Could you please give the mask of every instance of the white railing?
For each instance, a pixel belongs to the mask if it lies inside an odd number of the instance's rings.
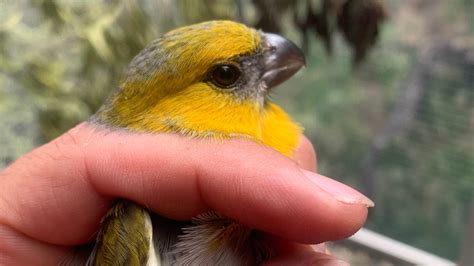
[[[451,266],[456,265],[456,263],[414,247],[395,240],[369,230],[364,228],[345,241],[349,244],[357,246],[357,248],[363,250],[369,254],[377,254],[378,257],[385,257],[404,264],[438,266]]]

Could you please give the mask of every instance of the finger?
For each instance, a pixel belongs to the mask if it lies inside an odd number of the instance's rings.
[[[223,142],[199,141],[174,135],[161,135],[133,134],[117,131],[99,130],[88,124],[83,124],[56,140],[36,150],[18,161],[3,173],[0,179],[0,186],[3,197],[0,203],[0,222],[32,238],[56,245],[72,245],[91,241],[98,228],[99,221],[115,197],[127,198],[149,207],[154,211],[169,218],[187,219],[207,209],[213,209],[244,224],[300,242],[310,243],[342,238],[351,234],[361,227],[366,218],[368,200],[350,188],[321,176],[301,170],[295,163],[272,150],[245,140],[231,140]]]
[[[94,150],[99,146],[92,146],[89,158],[98,157],[89,161],[90,181],[100,193],[125,197],[143,204],[158,213],[174,219],[187,219],[207,209],[212,209],[251,227],[256,228],[300,242],[311,243],[347,236],[359,228],[365,220],[367,210],[364,196],[341,184],[324,177],[300,169],[291,160],[268,148],[243,140],[230,140],[223,143],[216,143],[208,141],[197,141],[174,135],[160,135],[161,141],[154,140],[156,136],[111,133],[101,140],[100,150]],[[113,151],[104,155],[102,146],[108,147]],[[328,192],[340,193],[338,199]],[[104,162],[97,164],[100,157]],[[121,141],[127,145],[118,145]]]
[[[0,225],[0,265],[59,265],[63,258],[67,257],[71,253],[69,248],[49,244],[33,239],[18,232],[4,225]]]
[[[317,172],[317,158],[315,150],[312,144],[309,139],[304,136],[301,136],[300,142],[298,147],[295,152],[293,158],[298,165],[302,168],[309,171],[316,172]]]
[[[349,265],[348,263],[338,259],[324,252],[320,252],[314,249],[312,246],[295,243],[290,243],[282,241],[276,243],[277,255],[270,260],[264,263],[264,265],[308,265],[331,266],[345,266]]]

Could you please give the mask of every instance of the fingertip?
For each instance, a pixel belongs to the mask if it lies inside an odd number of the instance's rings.
[[[346,262],[338,259],[324,252],[318,252],[312,247],[308,245],[304,245],[295,243],[279,243],[277,249],[277,255],[266,262],[262,265],[309,265],[332,266],[345,266],[350,265]]]
[[[293,157],[297,164],[302,168],[306,170],[316,172],[317,170],[317,155],[315,150],[311,142],[306,136],[302,135],[301,134],[300,142],[297,148]]]
[[[331,236],[325,241],[333,241],[345,239],[352,236],[356,233],[362,228],[366,221],[368,212],[368,208],[366,206],[359,204],[351,206],[350,215],[341,214],[341,218],[339,223],[337,227],[329,228],[327,233]]]

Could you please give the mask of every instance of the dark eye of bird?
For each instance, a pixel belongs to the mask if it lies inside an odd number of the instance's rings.
[[[239,78],[241,74],[240,70],[237,66],[229,64],[225,64],[227,65],[219,65],[214,68],[210,74],[210,77],[213,83],[218,86],[223,88],[228,87],[234,84]]]

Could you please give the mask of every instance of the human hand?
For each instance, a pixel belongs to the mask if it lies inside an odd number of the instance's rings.
[[[248,226],[265,231],[273,235],[281,253],[268,264],[287,264],[293,262],[324,265],[338,262],[327,254],[317,252],[308,245],[302,244],[318,243],[347,237],[359,229],[365,221],[370,200],[349,187],[312,172],[316,165],[314,152],[310,143],[304,137],[294,158],[297,164],[273,150],[245,140],[234,139],[221,142],[191,139],[171,134],[150,135],[146,134],[133,134],[120,130],[101,129],[87,123],[83,123],[51,142],[25,155],[0,173],[0,264],[13,265],[59,264],[74,257],[75,247],[94,240],[102,217],[116,198],[126,198],[148,207],[153,211],[168,218],[185,220],[205,211],[211,209]]]

